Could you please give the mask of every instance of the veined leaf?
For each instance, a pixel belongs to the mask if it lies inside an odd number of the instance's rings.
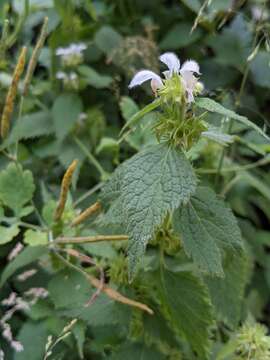
[[[120,133],[121,136],[125,130],[129,127],[134,126],[143,116],[157,108],[160,105],[161,101],[160,99],[156,99],[151,103],[147,105],[132,116],[129,121],[125,124]]]
[[[162,275],[161,285],[158,286],[158,290],[162,304],[162,306],[165,310],[165,315],[170,323],[178,330],[181,335],[184,335],[193,348],[197,353],[199,359],[208,359],[207,355],[209,350],[209,328],[213,323],[213,319],[212,308],[208,292],[206,286],[196,277],[190,272],[179,272],[175,273],[167,270],[166,269]]]
[[[219,279],[211,277],[205,277],[205,281],[209,289],[211,300],[215,308],[218,318],[222,321],[233,327],[237,326],[240,319],[241,311],[241,307],[243,299],[245,287],[247,283],[249,274],[248,267],[247,257],[244,252],[236,254],[230,251],[226,255],[223,263],[224,273],[225,274],[224,279]]]
[[[259,133],[264,137],[269,140],[270,140],[270,138],[264,132],[264,131],[255,124],[249,120],[245,117],[238,114],[231,110],[227,109],[220,104],[213,100],[208,98],[198,98],[196,101],[196,105],[199,107],[211,112],[217,113],[219,114],[238,121],[251,128],[252,128]]]
[[[240,231],[235,218],[231,211],[222,200],[217,198],[215,193],[209,188],[205,187],[198,187],[196,194],[191,199],[187,205],[179,208],[174,214],[173,219],[173,225],[174,229],[180,236],[184,246],[185,251],[188,256],[192,257],[195,262],[201,270],[207,273],[218,276],[223,276],[222,261],[222,248],[230,248],[238,250],[242,247],[242,240]]]
[[[156,230],[162,223],[167,213],[174,210],[182,204],[187,203],[194,192],[196,188],[196,177],[190,164],[183,153],[180,151],[169,147],[165,144],[160,144],[147,149],[139,153],[123,164],[112,179],[106,186],[108,192],[112,198],[117,198],[118,205],[121,207],[120,211],[114,208],[114,213],[122,217],[122,222],[125,226],[129,237],[129,247],[128,251],[130,276],[133,277],[137,265],[144,253],[148,240],[150,240]]]

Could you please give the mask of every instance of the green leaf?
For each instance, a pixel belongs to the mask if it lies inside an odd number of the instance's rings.
[[[139,111],[139,107],[138,106],[130,97],[124,96],[123,96],[120,101],[120,105],[121,113],[125,121],[129,121],[131,117]]]
[[[141,118],[155,109],[160,105],[161,101],[160,99],[156,99],[151,103],[147,105],[132,116],[127,122],[122,129],[120,133],[120,135],[129,127],[136,125]]]
[[[190,164],[183,153],[180,151],[169,147],[165,144],[160,144],[147,149],[139,153],[123,164],[109,183],[106,188],[112,198],[118,198],[118,203],[121,207],[122,211],[118,211],[118,215],[122,214],[122,223],[126,225],[126,230],[129,236],[129,247],[128,251],[130,276],[133,276],[137,265],[144,253],[147,243],[164,220],[167,213],[188,202],[191,195],[195,192],[196,186],[196,177]]]
[[[80,97],[77,95],[69,93],[65,93],[58,96],[55,101],[53,105],[52,111],[54,126],[57,138],[61,140],[67,135],[75,124],[78,119],[83,107]]]
[[[205,137],[218,143],[224,146],[226,146],[229,144],[234,142],[234,137],[230,135],[222,133],[217,129],[211,128],[207,131],[202,132],[201,136]]]
[[[56,308],[59,309],[67,308],[69,309],[73,308],[82,310],[81,307],[83,307],[85,304],[91,297],[93,290],[85,277],[77,271],[66,269],[54,275],[48,285],[48,289],[52,300]]]
[[[81,321],[77,321],[77,323],[73,326],[71,330],[76,340],[79,355],[81,359],[84,359],[83,349],[86,338],[86,333],[87,327],[85,323]]]
[[[98,48],[103,51],[106,55],[109,55],[115,48],[119,46],[121,41],[123,40],[122,36],[111,27],[109,26],[103,26],[96,32],[94,41]]]
[[[105,152],[113,153],[117,153],[119,149],[119,145],[117,141],[115,139],[108,137],[103,137],[100,142],[97,148],[96,149],[96,154],[99,154]]]
[[[201,29],[197,28],[194,32],[191,33],[192,24],[190,23],[186,23],[180,22],[182,23],[176,24],[174,25],[162,39],[159,45],[160,49],[165,50],[167,49],[174,50],[185,47],[193,43],[199,39],[201,37],[202,33]]]
[[[9,227],[1,226],[0,227],[0,245],[5,244],[9,242],[15,237],[19,234],[20,230],[18,226],[15,224]]]
[[[11,276],[19,269],[34,262],[40,258],[42,256],[48,253],[48,251],[45,247],[41,246],[37,246],[35,247],[27,247],[20,252],[6,267],[1,276],[0,286],[1,288],[6,281],[10,276]]]
[[[13,360],[40,360],[44,357],[45,347],[47,340],[48,334],[47,330],[45,325],[44,327],[44,322],[26,322],[21,328],[17,340],[20,341],[24,348],[23,352],[14,352]]]
[[[229,326],[236,327],[240,319],[242,303],[243,301],[245,287],[247,283],[249,273],[246,253],[243,252],[236,254],[232,252],[228,252],[224,260],[223,265],[225,277],[221,279],[205,277],[205,281],[209,289],[211,300],[219,319],[223,322],[226,322]]]
[[[242,247],[242,240],[240,231],[235,218],[231,211],[222,200],[217,198],[215,193],[209,188],[205,187],[198,187],[196,194],[191,199],[189,203],[185,206],[176,210],[173,217],[173,225],[174,229],[180,236],[183,243],[185,252],[192,258],[201,270],[207,273],[218,276],[223,276],[222,261],[222,248],[230,248],[238,250]]]
[[[21,120],[16,123],[12,131],[8,140],[9,143],[13,143],[17,140],[24,139],[28,139],[41,136],[52,134],[54,131],[51,114],[49,111],[41,111],[39,112],[31,113],[23,116]]]
[[[90,85],[98,89],[107,88],[112,82],[112,77],[100,74],[90,67],[85,65],[82,65],[78,67],[78,69],[79,73],[84,77],[88,85]]]
[[[262,129],[261,129],[247,118],[238,114],[231,110],[227,109],[220,104],[211,99],[207,98],[197,98],[196,103],[197,106],[211,112],[217,113],[226,117],[236,120],[249,127],[253,129],[259,133],[264,137],[269,140],[270,140],[270,138],[266,135]]]
[[[35,189],[32,173],[28,170],[23,171],[21,166],[14,163],[10,163],[7,168],[0,173],[0,198],[6,206],[10,208],[17,214],[25,204],[31,200]]]
[[[40,231],[36,231],[29,229],[25,232],[24,237],[24,243],[29,244],[27,245],[33,246],[46,245],[48,242],[48,237],[47,233]]]
[[[209,351],[209,347],[210,343],[209,338],[209,328],[213,323],[213,319],[212,308],[208,292],[206,286],[196,277],[192,273],[184,271],[175,273],[165,269],[162,273],[158,290],[164,313],[166,317],[175,330],[176,328],[180,334],[184,335],[194,351],[196,351],[200,359],[208,359],[207,355]]]
[[[165,360],[167,357],[159,352],[155,349],[147,346],[143,343],[126,343],[119,348],[109,359],[112,360],[127,360],[127,358],[130,360]]]

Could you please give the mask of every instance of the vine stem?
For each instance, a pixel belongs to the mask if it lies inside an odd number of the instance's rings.
[[[100,174],[102,180],[106,180],[108,178],[108,174],[103,168],[97,160],[87,148],[76,136],[74,136],[74,140],[78,146],[87,157],[91,163],[93,165],[94,165]]]

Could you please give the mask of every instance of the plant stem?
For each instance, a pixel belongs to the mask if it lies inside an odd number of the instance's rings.
[[[108,174],[103,168],[100,164],[92,154],[82,142],[75,136],[74,135],[74,140],[79,147],[89,160],[92,165],[94,165],[100,174],[102,180],[106,180],[108,178]]]
[[[21,120],[23,112],[24,97],[22,94],[20,98],[19,109],[17,122],[19,126],[21,121]],[[19,130],[17,136],[15,144],[15,152],[14,157],[16,162],[18,162],[18,146],[19,142],[20,130],[18,126],[18,128]]]
[[[98,236],[74,237],[61,237],[55,240],[55,241],[58,245],[59,243],[64,244],[80,244],[97,242],[104,241],[119,241],[128,240],[128,236],[124,235],[96,235]]]
[[[80,203],[93,194],[97,191],[103,186],[103,182],[100,182],[91,189],[84,194],[80,197],[74,202],[74,207],[78,206]]]

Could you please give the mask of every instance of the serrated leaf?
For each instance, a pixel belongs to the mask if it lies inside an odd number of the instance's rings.
[[[168,270],[164,270],[161,276],[160,284],[158,287],[158,291],[166,317],[171,324],[180,334],[184,335],[194,351],[196,351],[200,359],[207,359],[210,344],[209,337],[209,328],[213,323],[213,319],[212,308],[208,292],[206,286],[196,277],[192,273],[184,271],[175,273]]]
[[[192,168],[185,156],[181,151],[169,147],[165,144],[160,144],[144,150],[133,157],[123,164],[112,179],[106,186],[107,192],[107,199],[110,197],[116,199],[122,210],[115,208],[116,213],[122,217],[122,223],[125,224],[127,234],[129,235],[129,247],[128,251],[130,276],[133,277],[137,265],[144,253],[148,240],[150,240],[156,230],[162,223],[167,213],[175,209],[182,204],[187,203],[194,192],[196,188],[196,177]]]
[[[220,104],[213,100],[209,98],[198,98],[196,101],[196,105],[199,107],[211,112],[217,113],[219,114],[238,121],[247,126],[253,129],[267,139],[270,140],[270,139],[267,134],[263,133],[265,132],[255,124],[246,118],[246,117],[239,115],[233,111],[228,109],[224,107]]]
[[[35,231],[31,229],[28,229],[24,234],[24,243],[29,245],[32,246],[46,245],[48,242],[48,237],[47,233],[40,231]]]
[[[0,286],[1,288],[6,281],[10,276],[11,276],[19,269],[34,262],[42,256],[48,253],[48,251],[45,247],[41,246],[37,246],[35,247],[27,247],[20,252],[6,267],[1,276]]]
[[[223,279],[205,277],[205,281],[208,287],[210,293],[211,299],[218,317],[222,322],[226,322],[229,326],[233,327],[237,326],[240,319],[241,311],[241,305],[242,305],[245,287],[247,283],[249,274],[246,254],[243,252],[236,254],[231,251],[227,253],[223,263],[224,273],[225,275]]]
[[[126,360],[127,358],[130,360],[165,360],[167,357],[152,347],[145,346],[147,345],[143,343],[126,343],[119,348],[109,359],[112,360]]]
[[[28,139],[41,136],[46,135],[52,134],[54,131],[51,114],[49,111],[39,111],[41,112],[32,113],[24,116],[17,122],[12,131],[8,140],[9,143],[12,143],[17,140],[24,139]]]
[[[10,163],[7,168],[0,173],[0,198],[6,206],[10,208],[17,214],[26,203],[31,200],[35,189],[32,173],[28,170],[23,170],[21,166],[14,163]]]
[[[111,84],[113,79],[109,76],[100,74],[92,68],[88,66],[84,65],[82,65],[78,67],[78,72],[82,75],[87,83],[88,84],[98,89],[107,88]]]
[[[217,198],[215,193],[209,188],[205,187],[198,187],[196,193],[187,205],[176,210],[173,217],[173,228],[180,236],[183,243],[185,252],[192,258],[201,270],[207,273],[218,276],[223,276],[222,261],[222,248],[231,248],[238,251],[242,246],[242,240],[240,231],[235,218],[231,211],[222,200]]]
[[[58,96],[55,101],[53,105],[52,111],[54,127],[55,129],[56,135],[59,140],[63,140],[70,131],[75,124],[78,119],[81,112],[83,108],[81,100],[79,96],[75,94],[65,93]]]
[[[18,226],[15,224],[9,227],[1,226],[0,227],[0,245],[5,244],[9,242],[15,237],[19,234],[20,230]]]

